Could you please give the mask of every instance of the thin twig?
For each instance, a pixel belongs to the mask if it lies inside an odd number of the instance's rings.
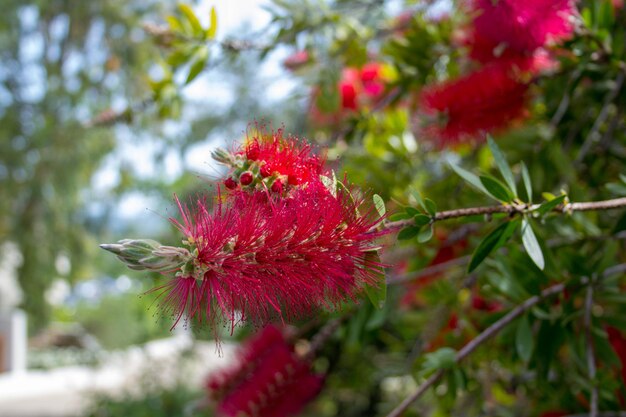
[[[609,115],[609,111],[612,104],[618,96],[625,81],[626,75],[622,70],[615,80],[613,88],[606,97],[602,108],[584,142],[574,163],[577,165],[581,163],[589,151],[590,151],[594,141],[595,141],[600,129],[605,122]]]
[[[438,212],[432,217],[432,221],[438,221],[470,216],[483,215],[488,215],[500,213],[509,214],[510,216],[527,213],[535,210],[541,206],[539,204],[503,205],[496,206],[488,206],[464,208]],[[626,207],[626,197],[614,199],[590,202],[569,203],[564,205],[559,205],[554,208],[552,212],[563,214],[579,211],[607,210],[617,208]],[[383,225],[386,230],[397,230],[414,224],[414,219],[406,219],[393,222],[387,222]]]
[[[588,285],[585,300],[584,319],[584,323],[586,350],[586,357],[590,382],[592,386],[591,392],[589,416],[592,417],[597,417],[598,413],[598,388],[595,381],[596,375],[596,371],[595,354],[593,340],[591,316],[592,318],[593,294],[594,279],[591,279]]]
[[[401,275],[387,278],[387,285],[395,285],[419,279],[423,277],[427,277],[439,273],[444,272],[453,267],[458,266],[462,266],[470,262],[471,256],[467,255],[426,267],[410,275]]]
[[[529,298],[514,308],[508,313],[490,326],[469,342],[460,350],[456,353],[455,362],[458,363],[475,351],[478,347],[490,339],[531,308],[540,302],[562,292],[566,287],[566,283],[559,283],[545,289],[540,294]],[[410,405],[424,394],[428,389],[442,378],[445,372],[444,370],[439,370],[431,376],[418,387],[416,391],[407,398],[385,417],[399,417]],[[605,269],[601,276],[603,278],[626,271],[626,264],[619,264],[612,267]],[[591,280],[583,277],[580,283],[591,285]],[[602,414],[598,414],[596,409],[596,415],[592,417],[609,417]]]
[[[544,290],[538,295],[531,297],[513,309],[499,320],[494,323],[465,345],[462,349],[458,351],[455,357],[455,362],[458,363],[475,351],[478,347],[501,331],[505,327],[532,307],[547,298],[563,292],[566,286],[564,283],[559,283]],[[420,385],[415,392],[408,397],[390,413],[386,417],[399,417],[412,403],[423,395],[429,388],[440,380],[443,376],[445,371],[440,369]]]
[[[330,321],[323,326],[315,335],[310,342],[309,349],[306,354],[304,358],[311,360],[316,354],[326,343],[334,334],[339,327],[347,318],[353,315],[350,313],[341,316]]]

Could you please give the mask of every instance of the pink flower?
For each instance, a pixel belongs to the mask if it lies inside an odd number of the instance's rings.
[[[233,326],[242,321],[265,323],[273,319],[289,319],[302,316],[321,306],[332,308],[347,300],[355,299],[365,285],[376,285],[376,273],[381,266],[368,255],[378,234],[369,231],[381,220],[372,220],[369,215],[361,216],[356,213],[361,204],[345,193],[338,193],[336,197],[319,182],[310,182],[306,187],[294,188],[288,196],[273,199],[267,191],[233,193],[226,201],[218,200],[212,213],[202,198],[192,207],[184,207],[178,202],[183,220],[172,220],[184,234],[193,258],[184,265],[176,276],[164,285],[153,290],[160,292],[162,299],[161,306],[179,321],[184,314],[213,324],[226,320]]]
[[[556,43],[568,38],[572,35],[574,29],[572,18],[576,13],[575,5],[573,0],[528,0],[524,1],[514,0],[470,0],[470,6],[475,16],[473,23],[475,33],[473,37],[483,51],[486,45],[490,45],[491,49],[500,48],[504,50],[511,49],[514,53],[523,55],[545,46],[551,42]]]
[[[212,375],[207,379],[207,388],[210,398],[216,401],[218,415],[225,417],[237,417],[243,415],[262,417],[287,417],[297,415],[304,406],[318,395],[323,383],[323,377],[311,373],[309,362],[297,356],[293,351],[293,346],[285,340],[284,335],[276,327],[267,326],[256,335],[249,339],[239,351],[236,363],[230,368]]]
[[[420,109],[418,132],[433,140],[440,147],[453,146],[460,143],[477,140],[482,133],[498,131],[508,127],[513,123],[526,117],[527,111],[528,75],[534,71],[534,60],[518,60],[514,63],[507,61],[500,61],[492,63],[466,76],[437,85],[425,87],[420,96]]]

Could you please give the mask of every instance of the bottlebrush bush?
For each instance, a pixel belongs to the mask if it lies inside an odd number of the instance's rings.
[[[552,0],[524,2],[508,1],[408,2],[400,16],[389,16],[386,2],[298,1],[274,0],[270,8],[274,16],[263,50],[292,47],[291,66],[310,91],[311,102],[303,104],[301,122],[311,121],[307,135],[324,146],[275,131],[255,131],[235,150],[215,152],[214,159],[228,168],[216,198],[201,197],[193,203],[179,203],[181,214],[172,221],[183,234],[181,247],[163,246],[151,240],[126,240],[104,246],[132,268],[162,272],[164,285],[156,290],[162,306],[178,320],[198,318],[214,330],[222,324],[267,327],[246,343],[234,369],[209,378],[209,390],[217,415],[406,416],[424,415],[499,416],[601,415],[626,407],[624,378],[626,238],[626,93],[626,16],[621,2]],[[161,33],[177,34],[186,15],[171,18]],[[189,33],[180,42],[205,35]]]

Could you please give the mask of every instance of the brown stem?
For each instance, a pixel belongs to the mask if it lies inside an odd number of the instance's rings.
[[[470,262],[471,256],[467,255],[444,262],[432,265],[424,268],[410,275],[395,276],[387,278],[387,285],[395,285],[415,280],[435,274],[447,271],[449,269],[456,266],[462,266]]]
[[[507,314],[486,329],[476,337],[466,344],[462,349],[458,351],[455,357],[455,362],[458,363],[475,351],[478,347],[501,331],[505,327],[532,307],[547,298],[563,292],[565,285],[564,283],[559,283],[544,290],[538,295],[531,297],[513,309]],[[442,378],[445,372],[444,370],[440,369],[420,385],[415,392],[408,397],[390,413],[386,417],[399,417],[410,405],[424,394],[428,389]]]
[[[508,313],[490,326],[469,342],[460,350],[456,353],[455,362],[458,363],[472,353],[482,344],[494,336],[516,319],[528,310],[540,302],[562,292],[566,287],[566,283],[559,283],[545,289],[539,294],[529,298],[514,308]],[[419,386],[415,392],[408,397],[390,413],[385,417],[399,417],[410,405],[424,394],[429,388],[440,380],[446,371],[440,370],[431,376]],[[626,264],[618,264],[604,270],[601,276],[603,278],[622,273],[626,271]],[[584,277],[580,280],[582,284],[592,285],[592,280]],[[596,408],[595,417],[604,417],[604,413],[598,413]],[[589,303],[588,299],[593,297],[593,293],[587,293],[587,303]],[[595,361],[593,367],[595,373]]]
[[[596,365],[592,331],[592,318],[593,296],[593,278],[588,285],[585,299],[584,318],[584,327],[586,347],[586,357],[590,382],[592,387],[591,392],[589,414],[590,417],[597,417],[598,413],[598,388],[595,380],[596,376]]]
[[[521,205],[509,205],[487,206],[464,208],[438,212],[432,217],[433,221],[438,221],[478,215],[488,215],[502,213],[512,215],[522,214],[537,209],[540,205],[519,204]],[[607,210],[617,208],[626,207],[626,197],[608,200],[589,202],[570,203],[556,206],[552,211],[556,213],[567,213],[578,211]],[[393,222],[388,222],[383,225],[386,230],[397,230],[414,224],[414,219],[406,219]]]

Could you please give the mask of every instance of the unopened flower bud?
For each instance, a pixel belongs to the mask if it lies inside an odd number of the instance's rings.
[[[250,171],[246,171],[242,173],[239,178],[240,183],[245,186],[250,184],[252,183],[254,179],[253,175]]]
[[[229,166],[233,167],[236,166],[236,162],[234,156],[230,153],[225,150],[224,149],[218,148],[211,153],[212,158],[218,162],[223,164]]]
[[[163,246],[157,241],[146,239],[126,239],[120,241],[116,244],[104,244],[100,245],[101,248],[115,254],[130,268],[134,270],[168,271],[178,268],[192,256],[186,249],[167,246]]]
[[[277,193],[282,193],[283,189],[283,184],[281,180],[280,179],[276,179],[273,183],[271,187],[271,191]]]
[[[144,240],[140,239],[126,239],[120,241],[116,244],[104,244],[100,245],[101,248],[110,252],[118,256],[119,259],[133,269],[144,269],[139,263],[140,259],[151,256],[154,249],[160,246],[160,243],[147,239]]]
[[[255,140],[249,144],[246,148],[246,155],[247,159],[254,161],[255,161],[259,158],[260,152],[260,148],[258,142]]]
[[[228,177],[224,182],[224,186],[228,189],[232,190],[236,189],[238,184],[237,183],[232,177]]]
[[[290,185],[294,185],[294,186],[299,184],[299,180],[297,176],[293,175],[288,175],[288,184]]]
[[[261,176],[265,178],[270,176],[272,175],[272,171],[270,167],[266,164],[260,168],[260,172]]]

